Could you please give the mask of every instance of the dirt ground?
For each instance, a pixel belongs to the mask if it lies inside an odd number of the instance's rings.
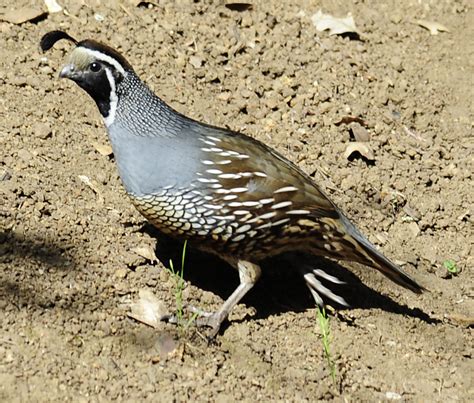
[[[226,8],[227,1],[157,1],[154,6],[94,0],[59,1],[69,11],[19,25],[0,21],[0,401],[182,401],[186,400],[385,401],[474,401],[473,372],[473,242],[474,11],[470,0],[340,1],[254,1],[250,10]],[[71,44],[61,43],[44,56],[39,50],[39,38],[52,29],[61,29],[80,39],[93,38],[117,47],[158,95],[181,112],[206,122],[242,131],[271,145],[308,172],[383,252],[431,290],[419,297],[397,286],[368,267],[317,260],[313,262],[348,281],[341,291],[353,308],[334,310],[330,317],[330,348],[335,367],[335,381],[331,378],[310,293],[295,270],[276,258],[265,265],[263,278],[236,309],[214,343],[208,344],[192,326],[186,330],[164,322],[155,329],[128,317],[130,301],[138,300],[140,290],[150,290],[172,312],[177,308],[176,281],[165,268],[171,258],[178,264],[181,245],[154,232],[132,207],[119,182],[113,156],[109,155],[105,128],[93,102],[74,83],[56,78]],[[214,259],[190,250],[185,263],[184,303],[214,310],[239,282],[236,272]],[[339,36],[317,31],[309,18],[320,9],[337,17],[352,12],[361,36]],[[345,154],[346,148],[361,136],[372,155]],[[445,25],[450,31],[434,35],[416,23],[417,18]],[[451,275],[444,265],[451,259],[459,273]],[[12,7],[4,0],[1,9]],[[155,252],[162,262],[152,260]]]

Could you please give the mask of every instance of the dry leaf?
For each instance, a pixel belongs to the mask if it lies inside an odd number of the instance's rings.
[[[358,142],[366,142],[370,140],[370,134],[367,129],[366,129],[358,123],[354,123],[350,128],[354,137],[357,143]]]
[[[346,33],[358,33],[353,17],[350,12],[345,18],[338,18],[328,14],[325,14],[320,10],[310,18],[318,31],[329,30],[329,35],[343,34]]]
[[[366,122],[362,119],[358,117],[352,116],[343,116],[340,121],[336,122],[335,125],[338,126],[342,124],[349,124],[353,122],[356,122],[362,125],[362,126],[366,126]]]
[[[112,154],[113,152],[112,148],[111,146],[107,144],[103,144],[95,142],[93,142],[92,145],[95,149],[97,151],[103,156],[108,156]]]
[[[437,35],[439,31],[440,32],[450,32],[448,28],[447,28],[441,24],[433,21],[421,20],[416,20],[417,24],[426,29],[429,30],[431,35]]]
[[[154,249],[150,246],[147,245],[143,246],[139,246],[131,249],[131,251],[144,258],[152,262],[157,261],[158,261]]]
[[[346,148],[345,153],[344,151],[344,156],[346,159],[350,159],[353,154],[357,152],[361,155],[366,159],[370,161],[374,161],[375,159],[374,155],[372,151],[366,143],[360,142],[351,142]]]
[[[169,313],[167,312],[163,302],[156,297],[149,289],[141,289],[139,292],[139,297],[138,301],[129,303],[130,310],[131,310],[128,316],[138,321],[154,328],[158,327],[160,322],[165,318],[169,316]]]
[[[35,8],[26,7],[10,11],[2,15],[0,15],[0,19],[14,24],[21,24],[25,22],[32,21],[44,17],[47,13],[41,9]]]
[[[100,193],[97,187],[89,177],[85,175],[78,175],[78,178],[95,193],[98,194]]]
[[[62,7],[55,1],[57,0],[44,0],[44,2],[46,6],[49,13],[56,13],[62,11]]]

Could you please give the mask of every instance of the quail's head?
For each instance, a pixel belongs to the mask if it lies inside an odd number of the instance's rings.
[[[74,43],[75,47],[69,55],[66,63],[62,68],[58,77],[67,78],[73,81],[88,93],[96,102],[102,115],[106,117],[109,111],[111,98],[111,94],[115,94],[117,88],[124,79],[127,73],[133,72],[133,68],[122,55],[112,48],[99,42],[87,39],[79,42],[63,31],[52,31],[45,35],[42,40],[40,45],[43,51],[49,50],[58,40],[65,39]]]

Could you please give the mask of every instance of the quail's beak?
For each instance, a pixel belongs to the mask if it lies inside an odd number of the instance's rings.
[[[76,80],[78,76],[78,73],[74,65],[75,64],[68,64],[64,65],[59,74],[59,77],[62,78],[67,78],[72,80]]]

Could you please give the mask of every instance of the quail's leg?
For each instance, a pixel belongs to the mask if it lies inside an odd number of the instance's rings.
[[[196,322],[197,326],[207,326],[211,328],[211,330],[208,334],[211,338],[215,337],[219,331],[222,322],[226,319],[233,308],[257,282],[261,274],[260,266],[247,261],[239,260],[237,263],[237,268],[239,273],[240,283],[238,287],[234,291],[227,299],[217,312],[207,315],[198,318]]]

